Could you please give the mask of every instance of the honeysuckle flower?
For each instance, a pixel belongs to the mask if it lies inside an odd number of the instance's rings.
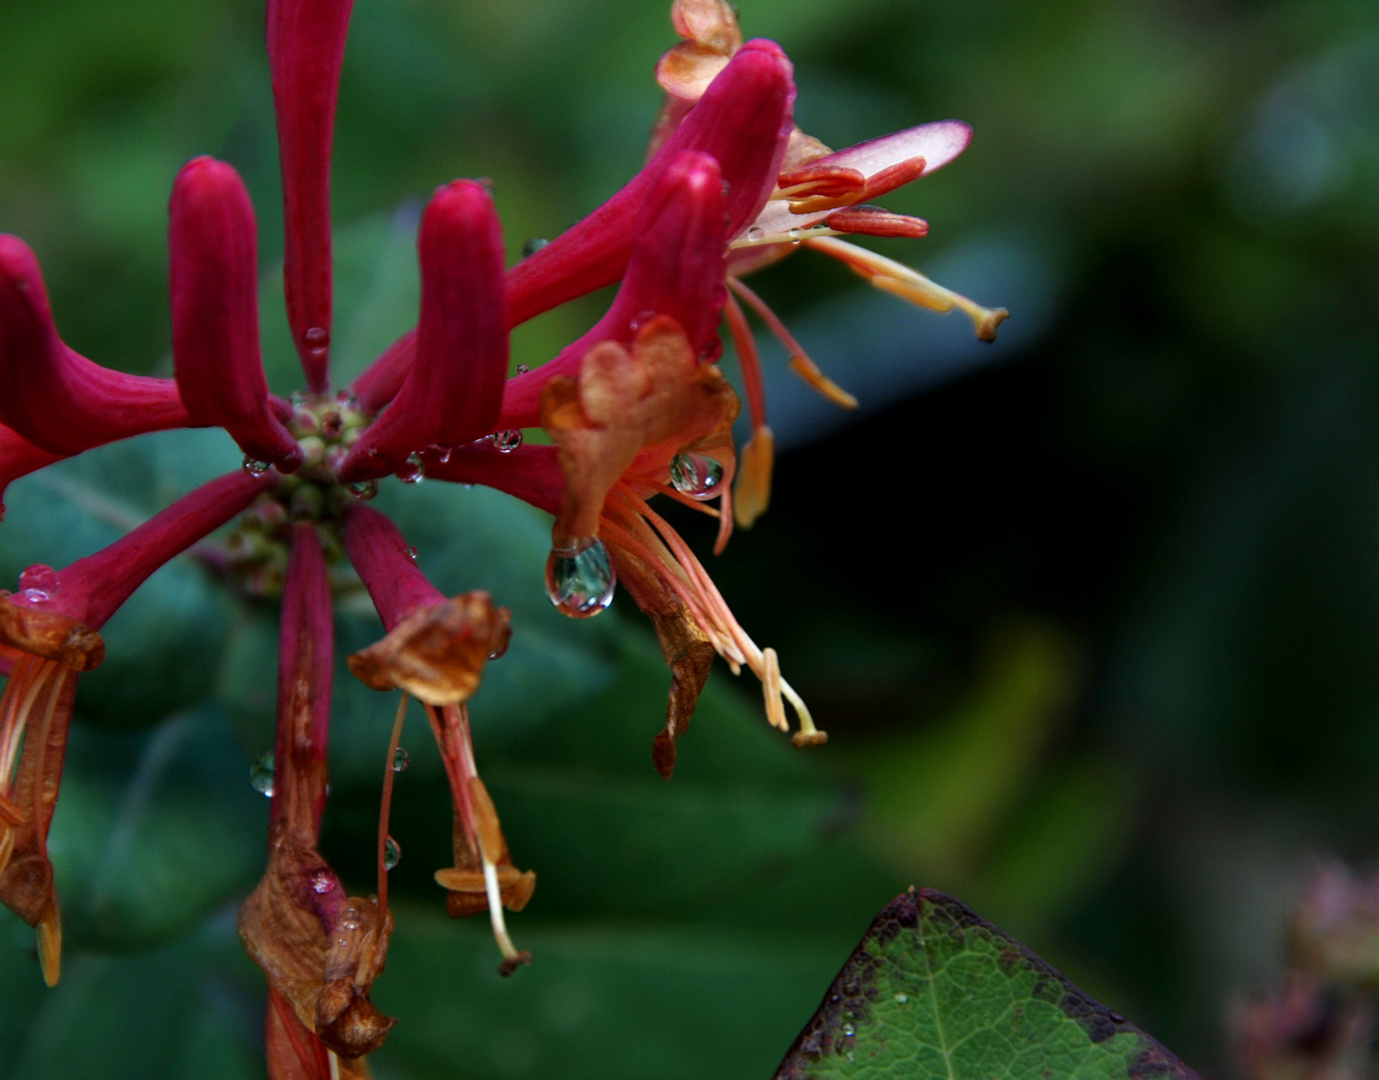
[[[266,872],[238,913],[241,939],[269,982],[265,1035],[270,1077],[281,1080],[368,1076],[364,1060],[394,1025],[369,1000],[393,931],[388,899],[392,763],[409,699],[422,703],[451,786],[454,865],[435,871],[451,916],[488,911],[506,975],[531,958],[512,944],[504,919],[533,898],[535,873],[518,871],[476,763],[467,710],[488,662],[506,651],[511,614],[482,589],[447,598],[424,578],[398,528],[365,503],[388,477],[488,484],[553,515],[545,588],[564,613],[585,618],[608,608],[619,579],[653,624],[672,677],[664,728],[653,738],[653,764],[666,779],[715,655],[761,679],[768,722],[787,732],[786,700],[797,714],[796,746],[825,741],[770,648],[759,648],[739,625],[699,559],[649,501],[660,494],[719,518],[717,552],[733,527],[733,476],[747,522],[766,504],[772,455],[758,371],[744,315],[729,287],[783,336],[807,378],[841,398],[739,276],[792,250],[790,230],[890,289],[929,306],[968,304],[903,267],[842,244],[833,234],[922,235],[922,222],[858,204],[937,167],[965,146],[965,127],[934,125],[834,154],[793,128],[793,67],[774,42],[743,40],[718,0],[676,0],[672,18],[685,39],[657,69],[669,95],[647,164],[604,205],[530,257],[505,271],[500,225],[486,183],[461,179],[439,187],[422,215],[417,239],[422,293],[417,325],[340,392],[331,385],[330,143],[351,0],[267,0],[268,42],[283,176],[286,309],[306,388],[284,402],[269,393],[259,352],[255,215],[236,170],[207,156],[190,160],[173,183],[169,232],[173,380],[112,372],[70,350],[59,337],[34,253],[16,237],[0,236],[0,484],[114,440],[181,426],[219,426],[244,452],[243,470],[201,486],[106,548],[63,569],[31,566],[0,606],[0,899],[38,930],[45,979],[58,980],[62,927],[47,849],[79,674],[102,662],[101,627],[151,572],[239,515],[221,563],[229,580],[251,594],[283,596],[272,800]],[[379,613],[385,636],[349,658],[351,671],[373,689],[401,692],[383,771],[375,895],[352,898],[317,850],[326,803],[334,595],[350,564]],[[543,366],[507,380],[508,329],[551,307],[618,281],[621,287],[603,319]],[[730,432],[741,405],[717,367],[724,314],[743,360],[748,402],[757,430],[739,470]],[[544,427],[552,445],[522,445],[522,428]]]
[[[0,592],[0,642],[12,663],[0,704],[0,901],[37,929],[44,979],[54,985],[60,973],[61,919],[46,842],[59,793],[78,674],[99,666],[106,652],[98,631],[131,594],[158,567],[236,515],[274,482],[266,478],[234,473],[201,487],[102,551],[56,571],[46,566],[32,566],[20,577],[18,593]]]
[[[788,351],[791,368],[821,394],[843,408],[856,408],[857,399],[826,377],[767,304],[740,280],[743,276],[783,258],[802,244],[839,260],[876,286],[935,312],[961,310],[971,317],[980,340],[993,341],[1006,310],[985,308],[897,262],[835,238],[840,234],[919,238],[928,234],[925,221],[866,204],[943,166],[967,149],[972,129],[958,120],[925,124],[834,152],[796,127],[789,131],[775,188],[755,220],[731,237],[727,282],[734,293],[755,310]],[[655,155],[696,112],[743,44],[735,7],[726,0],[673,0],[671,22],[684,41],[664,54],[655,72],[666,98],[651,135],[650,150]],[[749,528],[768,504],[775,439],[768,425],[757,350],[743,311],[733,297],[728,297],[726,312],[746,387],[754,434],[744,448],[734,504],[738,524]]]

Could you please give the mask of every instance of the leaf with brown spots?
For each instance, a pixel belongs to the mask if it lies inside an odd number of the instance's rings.
[[[912,890],[897,897],[881,912],[828,991],[818,1011],[794,1043],[776,1074],[776,1080],[828,1080],[839,1077],[879,1080],[903,1075],[934,1080],[1059,1080],[1076,1075],[1081,1080],[1197,1080],[1196,1074],[1160,1043],[1085,994],[1049,964],[954,899],[931,889]]]

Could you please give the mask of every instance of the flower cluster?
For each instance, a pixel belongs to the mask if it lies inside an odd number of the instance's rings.
[[[268,869],[238,914],[243,944],[268,978],[267,1052],[273,1077],[359,1076],[392,1025],[368,1000],[387,953],[390,767],[409,698],[423,705],[448,775],[454,809],[454,866],[436,872],[454,917],[488,911],[507,973],[531,958],[512,945],[503,917],[531,899],[536,876],[516,867],[474,758],[467,709],[488,661],[503,655],[511,632],[509,613],[483,591],[446,598],[419,572],[404,536],[367,502],[387,477],[488,484],[554,516],[545,588],[560,611],[581,619],[608,608],[618,580],[652,621],[672,676],[665,726],[653,742],[653,764],[667,778],[715,654],[761,679],[768,722],[792,734],[797,747],[825,741],[770,648],[759,648],[737,622],[699,560],[649,501],[659,494],[718,517],[720,552],[735,522],[746,527],[767,507],[772,454],[758,359],[740,299],[783,340],[800,375],[844,407],[856,404],[813,363],[742,277],[804,246],[839,258],[880,286],[934,310],[964,309],[988,339],[1005,313],[982,308],[910,270],[839,239],[841,233],[922,237],[926,224],[864,203],[945,164],[965,148],[970,131],[957,121],[930,124],[835,153],[794,127],[792,64],[772,41],[742,41],[733,9],[721,0],[675,0],[672,21],[683,39],[656,69],[666,96],[645,167],[587,219],[510,268],[487,183],[461,179],[438,188],[420,219],[417,243],[422,288],[417,324],[346,388],[332,387],[329,165],[336,94],[351,6],[349,0],[268,0],[267,34],[284,182],[286,310],[306,387],[286,401],[269,394],[259,351],[255,214],[233,167],[205,156],[187,163],[173,183],[169,232],[174,379],[136,377],[108,370],[67,348],[57,332],[36,258],[20,239],[0,235],[0,484],[111,441],[174,427],[219,426],[244,450],[244,469],[200,487],[103,550],[59,570],[33,565],[0,602],[0,900],[37,929],[44,979],[59,980],[62,932],[46,839],[57,801],[78,676],[103,660],[102,625],[153,571],[240,514],[255,527],[239,531],[224,560],[242,588],[283,597]],[[326,797],[333,641],[332,584],[347,559],[374,603],[386,636],[348,659],[351,671],[371,688],[402,693],[384,774],[376,895],[351,898],[317,849]],[[607,314],[546,364],[509,378],[509,329],[552,307],[612,283],[621,283]],[[740,402],[717,367],[725,319],[741,362],[753,432],[739,467],[732,434]],[[523,444],[523,429],[544,428],[549,444]]]

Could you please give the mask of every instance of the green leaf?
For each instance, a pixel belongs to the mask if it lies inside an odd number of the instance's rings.
[[[56,873],[67,944],[112,947],[146,946],[182,934],[215,909],[251,888],[263,866],[268,802],[249,784],[249,761],[234,743],[221,712],[213,707],[172,716],[148,731],[113,734],[81,726],[74,730],[49,846]]]
[[[794,1043],[777,1073],[777,1080],[827,1080],[831,1077],[882,1080],[902,1075],[945,1080],[1054,1080],[1076,1076],[1081,1080],[1146,1080],[1151,1077],[1196,1080],[1195,1074],[1164,1046],[1082,992],[1053,967],[957,901],[932,889],[910,889],[883,909],[826,994],[821,1007]]]

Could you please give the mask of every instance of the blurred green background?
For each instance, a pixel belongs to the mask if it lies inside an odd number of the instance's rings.
[[[447,923],[430,871],[448,862],[449,816],[438,762],[415,715],[393,821],[404,858],[394,875],[399,931],[374,1001],[402,1019],[375,1067],[388,1077],[767,1077],[876,910],[911,882],[951,891],[1207,1072],[1228,1072],[1223,1023],[1233,997],[1278,975],[1284,917],[1302,875],[1321,856],[1374,857],[1379,826],[1379,9],[1370,2],[747,0],[744,31],[780,40],[797,64],[799,124],[834,147],[950,115],[977,129],[966,156],[886,202],[932,221],[931,238],[879,247],[1012,316],[996,346],[979,346],[959,318],[913,311],[808,252],[752,279],[825,369],[864,401],[858,416],[837,415],[794,385],[766,341],[771,416],[784,446],[771,513],[710,567],[741,621],[809,700],[832,742],[806,755],[766,730],[754,686],[716,675],[666,786],[648,761],[668,681],[643,619],[626,606],[588,625],[557,618],[540,591],[544,522],[506,499],[434,485],[383,494],[442,588],[490,588],[517,616],[513,653],[492,667],[475,710],[478,752],[519,866],[539,872],[536,900],[510,924],[537,964],[504,982],[482,921]],[[232,910],[260,873],[267,804],[248,784],[248,764],[272,742],[273,607],[229,596],[189,563],[164,570],[110,626],[111,662],[86,682],[53,841],[70,947],[61,987],[43,991],[27,926],[0,916],[0,1069],[6,1077],[258,1077],[261,983],[237,947]],[[63,336],[87,356],[132,371],[168,369],[164,210],[173,175],[188,156],[211,152],[241,169],[259,210],[266,352],[278,389],[294,385],[273,274],[282,228],[261,4],[242,0],[4,0],[0,7],[0,230],[22,235],[40,255]],[[555,236],[637,169],[660,98],[650,68],[674,39],[665,2],[357,0],[340,99],[335,158],[339,363],[357,368],[410,322],[416,289],[410,230],[428,192],[457,174],[491,176],[513,259],[526,238]],[[0,540],[3,581],[33,560],[62,565],[237,457],[226,437],[202,432],[105,450],[14,486]],[[365,892],[390,704],[340,678],[326,851]],[[598,316],[597,296],[518,329],[513,362],[539,363]],[[354,612],[341,618],[342,648],[371,641],[378,624]],[[712,540],[702,522],[675,517],[702,552]]]

